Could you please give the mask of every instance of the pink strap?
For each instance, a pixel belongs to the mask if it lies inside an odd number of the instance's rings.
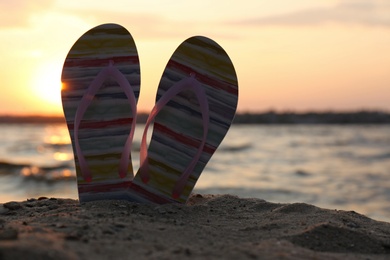
[[[90,182],[92,179],[92,175],[81,150],[78,137],[80,124],[84,114],[91,103],[95,95],[107,78],[112,77],[117,81],[129,100],[133,116],[132,127],[123,149],[119,166],[119,177],[124,178],[127,174],[130,154],[136,123],[136,118],[137,112],[135,95],[129,82],[117,68],[113,66],[113,61],[110,61],[109,66],[105,68],[103,68],[91,83],[81,100],[76,112],[74,121],[74,133],[75,147],[78,159],[79,165],[85,181]]]
[[[179,197],[183,191],[188,179],[197,163],[202,153],[207,138],[209,125],[209,109],[207,97],[203,88],[199,82],[195,78],[192,74],[191,77],[186,78],[176,83],[164,93],[164,95],[159,99],[148,117],[142,138],[140,150],[140,175],[143,182],[146,183],[150,180],[149,167],[147,156],[147,145],[146,141],[147,137],[147,132],[150,124],[165,105],[175,96],[179,93],[185,90],[192,90],[196,95],[201,109],[203,126],[203,134],[202,141],[194,157],[180,177],[173,189],[172,196],[175,200]]]

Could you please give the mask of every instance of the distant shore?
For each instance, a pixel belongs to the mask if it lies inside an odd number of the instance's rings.
[[[282,112],[266,111],[268,112],[252,113],[254,112],[242,113],[238,113],[235,117],[233,124],[390,124],[390,112],[372,111],[340,112],[306,112],[302,113],[292,112]],[[0,124],[37,124],[60,123],[65,124],[65,118],[62,116],[24,116],[0,115]],[[148,115],[147,113],[140,113],[137,118],[137,123],[141,124],[146,122]]]
[[[390,113],[377,111],[368,111],[346,112],[307,112],[303,113],[285,112],[280,113],[271,111],[267,112],[261,113],[241,113],[236,116],[234,123],[239,124],[390,124]]]

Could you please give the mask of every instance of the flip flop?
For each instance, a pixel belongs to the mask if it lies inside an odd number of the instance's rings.
[[[74,153],[80,202],[101,199],[119,199],[123,197],[133,177],[133,171],[130,152],[136,121],[136,106],[140,89],[140,73],[139,60],[136,47],[132,37],[126,29],[116,24],[103,24],[88,31],[78,39],[69,52],[65,60],[62,75],[62,100],[63,108],[71,138]]]
[[[140,159],[141,157],[140,168],[130,188],[131,199],[141,202],[168,203],[172,202],[185,203],[194,187],[201,173],[227,132],[235,115],[238,99],[238,80],[232,62],[224,50],[213,40],[200,36],[196,36],[186,40],[175,51],[167,65],[160,81],[155,105],[146,124],[141,146]],[[148,127],[154,120],[153,131],[148,149],[146,144]]]

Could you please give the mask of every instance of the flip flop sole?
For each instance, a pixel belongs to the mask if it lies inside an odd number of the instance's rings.
[[[148,156],[150,180],[147,184],[143,183],[139,174],[136,175],[132,188],[139,201],[152,201],[157,203],[172,202],[184,203],[188,198],[205,166],[225,136],[235,115],[238,99],[238,80],[232,62],[224,50],[215,42],[205,37],[198,36],[187,39],[176,50],[169,61],[163,74],[158,89],[156,102],[176,83],[193,75],[205,90],[209,106],[209,128],[206,142],[200,158],[189,178],[183,192],[179,198],[174,199],[171,191],[181,175],[191,161],[202,141],[203,133],[203,125],[201,108],[193,91],[189,90],[183,91],[171,99],[155,118],[152,135],[148,150]]]
[[[136,100],[138,99],[140,88],[140,70],[138,54],[133,38],[127,30],[118,24],[103,24],[88,31],[78,39],[69,52],[65,60],[62,75],[62,98],[63,108],[71,138],[75,159],[80,201],[91,200],[101,197],[103,193],[108,199],[110,191],[116,197],[131,180],[133,170],[130,157],[128,167],[128,177],[121,179],[118,174],[119,162],[126,140],[129,136],[133,120],[136,116],[132,110],[126,95],[118,83],[113,79],[107,79],[95,94],[92,101],[86,110],[80,123],[78,131],[78,140],[88,166],[92,174],[92,181],[87,182],[83,176],[76,151],[74,135],[75,117],[81,100],[92,82],[102,69],[107,67],[111,62],[121,73],[131,85]]]

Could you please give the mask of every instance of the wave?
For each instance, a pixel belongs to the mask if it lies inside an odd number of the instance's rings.
[[[69,143],[44,143],[43,146],[45,148],[56,150],[63,149],[71,149],[71,144]]]
[[[11,175],[9,174],[17,175],[22,178],[28,180],[50,182],[73,180],[77,177],[76,176],[74,169],[72,165],[67,163],[64,163],[53,166],[39,166],[21,163],[15,163],[4,161],[0,162],[0,174],[3,175]]]
[[[364,159],[373,160],[386,160],[390,159],[390,152],[385,153],[376,154],[369,156],[365,156]]]
[[[252,148],[252,144],[248,143],[243,143],[239,144],[229,144],[221,146],[218,150],[226,152],[238,152],[251,149]]]
[[[32,166],[28,167],[24,167],[20,172],[23,177],[27,180],[50,182],[65,181],[72,180],[76,179],[75,172],[68,168],[62,168],[60,167],[55,169],[51,169],[49,170],[44,168],[40,168],[35,166]]]
[[[23,167],[27,167],[29,165],[25,164],[16,164],[9,162],[4,161],[0,161],[0,175],[4,175],[13,174],[18,171],[20,171]]]
[[[345,160],[349,160],[364,163],[376,162],[381,161],[385,161],[390,159],[390,152],[366,154],[357,152],[358,151],[343,151],[339,152],[336,152],[334,155],[335,158],[341,158]]]

